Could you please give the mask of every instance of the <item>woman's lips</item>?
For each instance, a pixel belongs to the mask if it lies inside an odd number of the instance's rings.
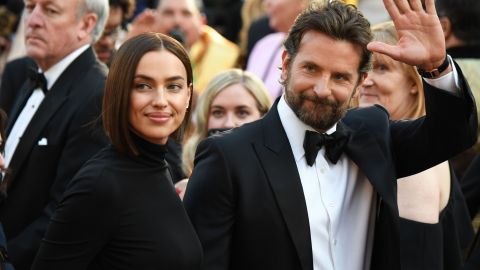
[[[166,122],[171,118],[171,114],[170,113],[162,112],[155,112],[153,113],[147,113],[147,117],[152,121],[158,123],[162,123]]]

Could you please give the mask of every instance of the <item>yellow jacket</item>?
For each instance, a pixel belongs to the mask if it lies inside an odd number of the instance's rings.
[[[239,49],[236,45],[225,38],[212,28],[206,25],[202,25],[202,33],[200,39],[194,44],[190,50],[190,56],[193,68],[194,84],[194,89],[200,94],[208,82],[216,75],[220,72],[230,68],[234,67],[239,53]]]

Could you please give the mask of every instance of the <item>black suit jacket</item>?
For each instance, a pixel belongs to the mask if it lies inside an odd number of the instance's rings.
[[[91,47],[73,61],[64,71],[47,94],[23,135],[12,158],[9,167],[13,170],[8,189],[8,197],[0,207],[0,220],[4,226],[8,242],[9,254],[17,270],[29,269],[49,221],[50,217],[64,190],[66,185],[83,164],[88,159],[107,143],[99,119],[107,68],[97,60]],[[23,58],[7,64],[3,77],[12,78],[11,82],[3,84],[0,90],[0,104],[12,102],[8,111],[9,121],[7,128],[7,136],[20,112],[25,101],[29,96],[28,90],[32,84],[27,78],[27,67],[36,67],[31,59]],[[49,145],[38,145],[44,137]],[[20,90],[10,86],[22,84]]]
[[[263,119],[233,130],[228,134],[207,139],[199,145],[194,168],[184,199],[185,206],[204,248],[204,269],[214,270],[221,269],[290,269],[313,270],[313,264],[308,215],[300,179],[288,139],[279,118],[276,106]],[[418,120],[391,122],[385,109],[380,106],[351,110],[337,125],[352,134],[347,146],[346,153],[368,178],[376,191],[378,200],[376,212],[374,243],[370,269],[400,269],[399,251],[398,214],[396,195],[396,179],[424,170],[467,148],[475,142],[477,129],[475,106],[467,85],[463,83],[463,99],[426,85],[427,116]]]

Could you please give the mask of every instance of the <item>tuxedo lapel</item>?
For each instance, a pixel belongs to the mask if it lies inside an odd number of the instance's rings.
[[[25,105],[33,92],[34,82],[30,80],[26,80],[19,91],[19,95],[18,98],[16,98],[11,111],[9,115],[7,127],[6,131],[6,135],[8,136],[12,129],[15,122],[22,110]]]
[[[300,178],[292,151],[279,117],[276,104],[262,120],[264,136],[262,140],[257,142],[254,146],[259,158],[261,165],[264,169],[269,182],[289,232],[298,254],[303,270],[313,270],[313,264],[309,223],[307,209]]]
[[[60,91],[54,91],[53,87],[48,94],[47,94],[39,108],[31,120],[28,126],[20,140],[11,161],[10,166],[13,171],[19,171],[22,165],[30,153],[30,151],[38,141],[40,134],[51,118],[57,111],[65,101],[68,98]]]
[[[66,101],[70,93],[75,86],[73,84],[74,78],[80,74],[85,74],[84,68],[85,69],[91,66],[90,62],[95,61],[95,57],[91,48],[89,48],[73,61],[64,71],[46,95],[37,111],[34,115],[26,129],[17,147],[10,163],[10,166],[13,171],[19,171],[22,165],[25,161],[33,148],[38,142],[41,133],[50,120]],[[24,108],[19,108],[19,113],[20,111]],[[25,96],[28,100],[29,95]],[[81,89],[87,91],[89,89]],[[29,92],[25,90],[24,92]]]

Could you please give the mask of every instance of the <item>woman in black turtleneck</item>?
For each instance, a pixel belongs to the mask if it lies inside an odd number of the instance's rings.
[[[52,218],[32,269],[66,269],[70,270],[81,269],[147,269],[190,270],[199,269],[202,258],[201,246],[179,198],[175,191],[165,159],[166,143],[169,136],[181,138],[189,117],[192,91],[192,69],[186,52],[180,44],[167,36],[152,33],[140,35],[125,42],[115,56],[107,79],[103,107],[103,120],[106,132],[112,143],[85,164],[69,185]]]

